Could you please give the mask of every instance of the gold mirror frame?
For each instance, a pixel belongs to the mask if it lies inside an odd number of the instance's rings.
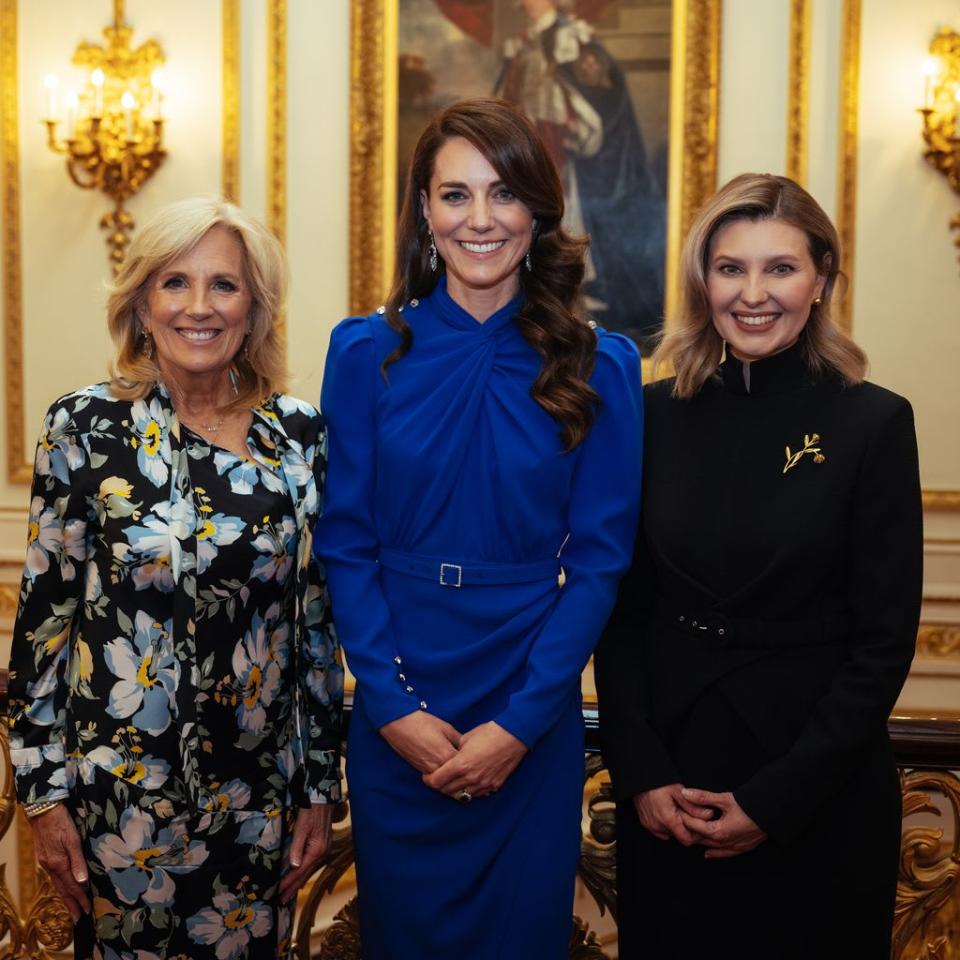
[[[352,0],[351,49],[350,262],[350,312],[363,315],[382,302],[392,277],[395,217],[397,80],[396,72],[398,0]],[[697,209],[716,189],[717,165],[717,130],[721,0],[673,0],[668,213],[665,314],[669,318],[677,301],[679,256],[682,240]]]

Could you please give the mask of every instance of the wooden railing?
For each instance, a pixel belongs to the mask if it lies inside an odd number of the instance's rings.
[[[896,715],[888,723],[900,773],[903,796],[903,832],[892,960],[960,960],[960,716],[942,717]],[[21,816],[17,834],[17,857],[20,868],[20,906],[6,885],[5,864],[0,864],[0,959],[41,960],[63,956],[71,941],[70,918],[42,871],[35,870],[30,834]],[[352,896],[323,931],[313,929],[326,899],[341,886],[354,862],[348,804],[343,805],[335,827],[331,855],[300,896],[295,923],[294,952],[298,960],[360,960],[356,896]],[[584,707],[587,748],[585,759],[585,804],[589,828],[582,839],[579,877],[602,913],[617,917],[614,807],[598,746],[596,708]],[[597,936],[577,917],[571,919],[570,960],[608,960]],[[0,800],[0,840],[10,831],[16,812],[5,724],[0,732],[0,745],[6,777]],[[6,672],[0,670],[0,709],[6,705]]]

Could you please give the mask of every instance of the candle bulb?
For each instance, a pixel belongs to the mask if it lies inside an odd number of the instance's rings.
[[[54,74],[49,74],[45,77],[44,84],[46,91],[46,120],[56,120],[56,92],[58,84],[58,77]]]
[[[162,68],[156,68],[151,75],[151,84],[153,92],[152,105],[153,118],[156,120],[162,120],[163,88],[164,77]]]
[[[134,109],[136,102],[132,94],[126,90],[121,99],[121,104],[124,110],[126,129],[126,135],[128,140],[132,140],[134,136]]]
[[[928,57],[924,62],[923,68],[924,82],[924,107],[930,110],[933,106],[933,95],[934,81],[939,72],[939,63],[932,57]]]
[[[67,95],[66,102],[67,106],[66,111],[66,136],[68,141],[74,140],[76,136],[76,128],[77,114],[79,103],[79,98],[75,92],[72,92]]]
[[[105,76],[101,68],[96,68],[91,75],[91,81],[94,87],[94,116],[99,118],[103,116],[103,88]]]

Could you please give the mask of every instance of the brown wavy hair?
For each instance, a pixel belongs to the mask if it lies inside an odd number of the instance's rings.
[[[716,370],[722,358],[723,342],[712,321],[706,280],[711,244],[720,229],[731,222],[776,219],[800,229],[806,235],[809,253],[818,273],[826,277],[820,304],[812,304],[809,318],[800,336],[808,368],[816,374],[829,369],[851,385],[863,382],[868,361],[862,349],[836,325],[831,316],[832,299],[839,281],[844,280],[838,234],[828,216],[811,195],[791,179],[779,175],[747,173],[728,181],[699,211],[687,234],[681,260],[681,305],[673,329],[666,334],[654,353],[654,369],[672,365],[676,376],[672,394],[678,397],[691,398]]]
[[[536,221],[531,244],[532,271],[517,267],[524,299],[516,321],[524,338],[544,360],[530,392],[534,400],[559,423],[566,450],[572,450],[587,436],[601,400],[588,382],[595,363],[596,339],[581,305],[580,296],[588,239],[569,236],[560,225],[564,210],[562,186],[555,166],[534,124],[508,102],[494,97],[458,101],[436,114],[420,137],[410,165],[397,231],[396,271],[393,287],[385,306],[385,319],[400,336],[400,344],[383,362],[384,377],[390,364],[400,360],[413,345],[413,332],[399,311],[408,300],[428,296],[446,269],[441,258],[436,273],[429,266],[429,228],[422,209],[421,190],[428,194],[437,153],[450,138],[463,137],[486,158],[515,196],[527,206]]]

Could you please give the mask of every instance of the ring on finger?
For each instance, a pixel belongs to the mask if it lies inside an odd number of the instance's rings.
[[[455,795],[455,799],[462,804],[468,804],[473,800],[473,796],[467,789],[462,789]]]

